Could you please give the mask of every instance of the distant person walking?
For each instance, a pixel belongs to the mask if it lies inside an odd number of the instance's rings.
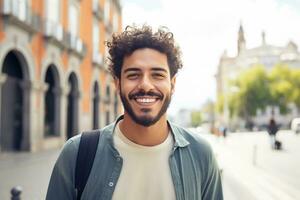
[[[227,134],[227,127],[225,125],[223,128],[223,137],[226,138]]]
[[[271,147],[275,149],[278,148],[278,142],[280,142],[276,140],[276,135],[278,131],[278,127],[274,119],[272,118],[271,117],[268,127],[268,132],[270,136]]]

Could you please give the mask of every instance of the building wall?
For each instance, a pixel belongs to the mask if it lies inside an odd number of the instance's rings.
[[[263,31],[262,36],[262,42],[260,46],[250,49],[246,47],[246,40],[243,40],[243,45],[237,45],[242,47],[235,56],[228,56],[226,52],[222,55],[219,62],[218,69],[216,76],[217,92],[217,99],[223,94],[224,98],[224,105],[223,114],[219,114],[217,117],[221,123],[227,124],[235,120],[229,120],[228,101],[227,103],[226,94],[232,93],[235,88],[230,88],[229,83],[230,80],[236,79],[239,74],[244,70],[249,68],[257,64],[261,64],[268,70],[277,64],[280,63],[286,64],[291,67],[296,68],[300,68],[300,54],[297,45],[291,41],[285,46],[278,47],[278,46],[271,45],[266,42],[265,34]],[[292,118],[298,115],[296,111],[294,105],[293,108],[292,113],[284,116],[279,113],[275,116],[283,126],[287,127]],[[266,124],[270,118],[272,116],[270,112],[266,112],[260,113],[253,119],[259,125]],[[238,36],[244,39],[244,33],[240,28]],[[241,124],[240,121],[236,120],[236,124]],[[238,38],[237,43],[241,42]]]
[[[1,89],[8,79],[6,74],[2,71],[5,58],[10,51],[20,56],[22,65],[23,79],[28,81],[28,89],[22,93],[23,97],[28,95],[28,108],[22,108],[25,113],[22,122],[23,137],[21,150],[37,151],[43,149],[55,148],[60,146],[65,142],[68,137],[67,129],[68,117],[69,96],[71,88],[70,83],[70,75],[76,79],[78,84],[78,118],[76,132],[71,134],[75,135],[84,130],[92,129],[93,125],[93,86],[96,81],[99,85],[100,96],[99,109],[99,128],[106,125],[106,112],[110,111],[109,123],[114,120],[114,97],[115,90],[113,84],[113,80],[107,72],[107,65],[104,58],[105,53],[104,40],[109,39],[112,33],[121,31],[122,24],[121,19],[121,8],[118,0],[58,0],[59,7],[58,9],[59,13],[58,21],[50,26],[52,22],[47,14],[50,8],[46,6],[47,0],[39,1],[27,0],[27,5],[24,7],[14,0],[0,0],[0,72],[0,99],[5,98]],[[46,111],[47,103],[45,97],[51,84],[46,83],[46,79],[49,79],[49,66],[54,66],[53,73],[58,85],[54,95],[59,109],[55,111],[51,110]],[[53,135],[45,136],[45,118],[46,112],[56,112],[57,126]],[[70,24],[74,23],[69,18],[70,7],[73,3],[78,12],[78,19],[71,19],[78,23],[78,33],[72,36]],[[93,32],[93,21],[97,22],[100,32],[98,48],[98,57],[94,57]],[[110,85],[112,101],[106,102],[105,92],[108,85]],[[104,6],[109,2],[109,19],[104,18]],[[2,121],[7,113],[4,113],[6,105],[0,104],[0,109]],[[112,22],[114,14],[118,18],[116,27],[112,27]],[[121,103],[119,102],[118,113],[121,113]],[[1,129],[0,135],[4,135],[5,130]],[[0,144],[0,150],[6,150]],[[5,126],[0,124],[0,128]]]

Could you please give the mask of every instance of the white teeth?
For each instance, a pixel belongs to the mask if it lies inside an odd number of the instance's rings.
[[[155,99],[144,98],[140,99],[139,98],[135,100],[137,100],[137,102],[142,103],[151,103],[155,101]]]

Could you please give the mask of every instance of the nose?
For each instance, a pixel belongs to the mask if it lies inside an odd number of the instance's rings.
[[[138,86],[138,89],[141,89],[147,92],[148,91],[152,90],[154,87],[152,82],[149,77],[145,76],[144,75],[140,82]]]

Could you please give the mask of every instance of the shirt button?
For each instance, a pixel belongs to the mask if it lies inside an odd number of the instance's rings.
[[[118,163],[120,160],[119,156],[117,159]]]
[[[109,186],[111,187],[115,184],[113,182],[109,182]]]

